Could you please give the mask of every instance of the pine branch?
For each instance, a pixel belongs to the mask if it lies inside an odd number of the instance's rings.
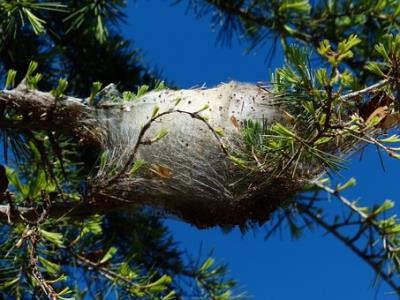
[[[375,84],[369,86],[363,89],[346,94],[339,97],[341,99],[339,100],[345,101],[353,98],[362,96],[365,94],[373,91],[388,85],[394,80],[390,78],[386,78]]]
[[[341,151],[340,145],[329,141],[348,133],[345,124],[335,116],[331,116],[336,101],[343,103],[336,93],[330,96],[331,105],[325,105],[321,113],[325,113],[324,123],[316,132],[300,131],[290,125],[285,126],[275,122],[282,119],[282,107],[292,108],[300,104],[291,104],[289,99],[281,106],[274,104],[274,96],[257,86],[234,83],[202,90],[155,91],[148,93],[131,102],[111,101],[112,97],[105,95],[93,107],[84,100],[67,96],[55,97],[51,94],[20,87],[14,90],[0,91],[0,102],[7,111],[0,125],[24,132],[33,130],[55,131],[69,137],[79,138],[79,143],[91,142],[91,151],[108,150],[112,155],[105,159],[105,166],[100,166],[98,173],[86,179],[88,183],[87,195],[82,195],[79,202],[54,202],[49,209],[49,217],[56,218],[64,216],[81,217],[129,206],[133,203],[160,207],[200,226],[238,222],[252,218],[265,220],[266,216],[292,195],[300,191],[306,180],[313,176],[309,169],[318,162],[314,169],[322,171],[320,162],[327,167],[336,167],[341,163],[329,151]],[[3,220],[10,216],[12,222],[20,222],[25,219],[35,221],[43,209],[26,206],[16,207],[12,217],[8,205],[3,205],[0,210]],[[363,95],[390,83],[388,79],[343,97],[350,100],[356,95]],[[386,147],[363,129],[366,125],[359,123],[359,131],[351,133],[381,147]],[[248,119],[263,120],[265,129],[252,131]],[[260,141],[259,146],[248,144],[248,153],[241,138],[242,131],[248,130],[248,141]],[[127,170],[134,168],[137,160],[146,161],[139,173],[135,170],[133,175]],[[157,138],[157,131],[161,128],[174,129],[165,137]],[[229,176],[237,176],[233,183],[226,181]],[[180,148],[186,138],[188,143],[184,151]],[[45,149],[41,147],[40,155],[45,157]],[[188,187],[188,178],[195,182]],[[155,140],[147,137],[152,134],[156,136]],[[197,143],[196,147],[188,147],[193,143]],[[254,102],[246,101],[249,96]],[[269,149],[269,143],[276,148]],[[299,124],[299,129],[306,124]],[[199,197],[195,202],[193,196]],[[261,210],[259,204],[266,209]]]
[[[28,248],[29,256],[29,264],[31,273],[36,282],[40,287],[49,300],[57,300],[57,294],[52,285],[47,282],[39,268],[39,258],[37,254],[37,245],[39,238],[39,236],[35,228],[30,230],[32,231],[27,238],[29,238],[29,244]]]
[[[0,221],[14,224],[15,223],[20,223],[37,224],[37,223],[45,213],[47,218],[51,219],[68,218],[72,218],[83,219],[90,216],[98,214],[105,214],[119,209],[128,207],[140,203],[134,203],[136,202],[117,198],[111,195],[101,194],[93,194],[90,199],[83,199],[79,201],[68,201],[68,198],[63,202],[52,203],[49,207],[40,206],[36,207],[30,207],[19,205],[0,205]]]
[[[394,273],[387,272],[383,269],[381,265],[374,262],[375,258],[365,253],[365,249],[357,247],[347,236],[341,233],[336,229],[335,225],[332,225],[325,221],[320,215],[315,213],[310,210],[309,206],[299,205],[300,212],[311,218],[315,222],[326,230],[336,238],[340,241],[354,253],[359,257],[373,269],[375,273],[385,281],[396,293],[400,293],[400,284],[396,282],[393,277]]]
[[[375,272],[381,278],[398,293],[400,292],[400,284],[396,279],[400,265],[400,259],[398,256],[398,250],[400,246],[397,239],[398,230],[400,226],[395,216],[383,220],[378,217],[392,206],[391,202],[387,202],[371,210],[359,207],[356,203],[349,200],[340,193],[341,187],[333,189],[318,181],[313,181],[312,184],[336,198],[338,200],[350,210],[348,217],[337,217],[334,221],[329,222],[326,216],[322,216],[322,212],[314,202],[314,198],[306,205],[304,200],[295,204],[299,210],[300,214],[304,214],[321,226],[343,243],[370,266]],[[366,245],[361,242],[366,240]],[[349,230],[354,233],[349,233]]]
[[[93,108],[84,104],[84,100],[76,98],[64,96],[61,101],[56,101],[55,97],[50,93],[29,89],[23,84],[15,89],[0,91],[0,106],[7,110],[13,115],[22,116],[22,119],[14,118],[5,118],[5,115],[0,116],[0,128],[7,128],[19,130],[23,129],[34,130],[48,130],[53,129],[68,136],[74,135],[84,143],[91,144],[89,143],[98,144],[101,138],[100,136],[96,136],[96,126],[98,126],[92,116],[93,112]]]

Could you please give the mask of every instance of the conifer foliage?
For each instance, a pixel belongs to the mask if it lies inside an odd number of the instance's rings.
[[[294,237],[299,237],[303,228],[320,226],[344,244],[375,271],[397,294],[400,290],[399,220],[390,210],[396,204],[388,199],[373,207],[365,207],[346,198],[342,193],[356,184],[353,177],[343,184],[331,187],[327,174],[340,171],[345,165],[347,156],[369,143],[395,160],[400,158],[400,136],[395,132],[400,122],[399,88],[400,40],[399,32],[400,6],[396,0],[330,0],[313,2],[305,0],[231,0],[191,0],[186,4],[200,16],[211,14],[214,24],[222,24],[220,39],[225,42],[237,37],[245,38],[251,47],[260,47],[267,41],[275,41],[270,56],[279,42],[285,54],[285,65],[274,71],[269,86],[229,85],[207,90],[171,90],[141,61],[141,53],[119,33],[119,24],[124,21],[125,1],[48,1],[19,0],[0,2],[0,63],[5,88],[0,93],[0,137],[3,150],[0,162],[0,297],[7,299],[70,299],[115,297],[125,299],[237,299],[247,297],[236,290],[236,281],[226,278],[227,268],[215,262],[211,256],[192,258],[180,252],[171,234],[161,220],[164,213],[171,213],[199,227],[239,225],[244,232],[251,226],[266,225],[269,229],[268,236],[286,222]],[[241,109],[249,112],[244,119],[234,115],[221,116],[239,96],[265,99],[266,104],[250,106],[245,101]],[[209,160],[207,154],[188,150],[191,156],[183,157],[182,146],[190,150],[190,141],[183,144],[182,132],[219,155],[217,162]],[[148,160],[155,153],[166,154],[180,174],[190,173],[189,179],[173,181],[177,170]],[[321,200],[327,193],[347,210],[336,216]],[[223,104],[214,111],[215,102],[196,107],[189,98],[199,98],[212,94]],[[262,111],[272,117],[267,120],[257,117]],[[135,120],[128,126],[119,126],[127,120]],[[175,132],[164,123],[179,127]],[[195,158],[197,169],[189,169]]]

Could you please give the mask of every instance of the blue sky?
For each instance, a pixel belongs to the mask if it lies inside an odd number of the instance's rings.
[[[265,241],[263,235],[264,229],[260,228],[257,233],[250,232],[243,237],[238,230],[225,235],[219,229],[199,230],[179,221],[167,221],[182,248],[196,254],[201,244],[204,253],[213,248],[216,260],[228,263],[233,277],[239,281],[241,286],[257,299],[316,299],[332,300],[337,299],[396,299],[394,295],[386,294],[390,289],[383,284],[378,290],[370,288],[374,276],[372,270],[338,241],[321,230],[306,233],[300,240],[292,241],[285,229],[282,237],[277,235]],[[181,87],[187,88],[204,84],[211,86],[231,80],[249,82],[266,81],[274,68],[282,65],[283,59],[279,52],[273,60],[271,66],[266,66],[265,59],[269,44],[255,53],[245,54],[246,44],[234,41],[231,48],[223,48],[216,45],[217,30],[213,32],[208,19],[197,20],[191,13],[186,14],[186,1],[178,5],[170,6],[171,1],[152,0],[142,1],[130,1],[127,10],[128,22],[122,29],[125,35],[133,40],[135,46],[143,49],[144,59],[150,67],[161,69],[164,77]],[[358,199],[364,204],[380,203],[385,199],[400,200],[400,193],[396,185],[400,167],[400,162],[384,157],[386,173],[381,168],[376,150],[369,147],[364,153],[362,159],[358,156],[351,158],[348,169],[340,173],[343,182],[353,176],[357,178],[358,186],[349,191],[348,196],[353,199]]]

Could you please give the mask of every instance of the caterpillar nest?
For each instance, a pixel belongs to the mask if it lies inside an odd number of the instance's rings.
[[[119,103],[120,95],[111,85],[103,95],[99,95],[96,105],[96,118],[103,128],[106,162],[101,165],[98,172],[92,181],[92,185],[106,194],[132,202],[159,208],[199,227],[242,224],[248,221],[263,223],[270,217],[273,212],[300,191],[306,180],[314,177],[322,171],[322,166],[317,163],[305,165],[297,164],[294,177],[292,167],[285,169],[283,164],[277,168],[277,163],[268,161],[266,157],[260,157],[243,140],[243,129],[251,122],[266,128],[277,122],[289,123],[284,113],[274,101],[273,95],[265,89],[254,85],[232,82],[209,89],[151,91],[135,101]]]

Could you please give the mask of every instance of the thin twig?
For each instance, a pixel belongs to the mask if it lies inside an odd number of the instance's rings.
[[[356,206],[355,202],[352,202],[340,194],[338,190],[333,189],[317,181],[311,183],[333,196],[359,216],[361,220],[365,225],[360,231],[365,231],[367,228],[369,237],[367,247],[362,251],[355,246],[355,238],[359,239],[357,235],[351,239],[343,236],[332,227],[317,216],[313,218],[318,223],[328,229],[327,226],[330,226],[329,231],[342,241],[356,253],[364,259],[368,264],[372,266],[377,273],[390,285],[399,293],[400,291],[400,286],[394,283],[388,274],[385,273],[383,269],[379,267],[379,264],[374,263],[370,260],[367,259],[376,252],[374,249],[375,244],[380,240],[382,241],[382,248],[384,249],[384,253],[380,257],[383,264],[389,257],[397,269],[399,265],[398,262],[397,251],[398,249],[389,238],[390,233],[387,232],[385,227],[380,227],[378,223],[374,219],[377,215],[373,212],[369,215]],[[373,238],[375,232],[380,235],[380,239]],[[369,250],[370,255],[366,255]]]
[[[374,90],[382,87],[390,83],[392,79],[391,78],[387,78],[377,83],[360,90],[349,93],[339,97],[339,99],[343,101],[346,100],[356,97],[360,96]]]
[[[370,259],[371,257],[365,253],[355,246],[355,244],[351,242],[348,238],[344,236],[335,229],[329,224],[320,217],[312,212],[311,212],[309,208],[300,204],[299,207],[302,213],[306,214],[308,216],[318,224],[324,228],[339,240],[350,249],[365,262],[390,286],[398,293],[400,292],[400,286],[393,280],[389,274],[387,274],[379,268],[379,265],[375,263]]]
[[[49,284],[47,282],[44,278],[42,273],[39,269],[38,264],[39,266],[39,259],[36,252],[36,246],[38,239],[38,235],[36,231],[38,229],[34,228],[31,232],[30,237],[29,235],[30,244],[28,248],[29,250],[29,259],[30,257],[29,264],[31,269],[32,275],[41,288],[42,290],[48,298],[48,299],[52,300],[56,300],[57,298],[57,294],[52,286]]]

